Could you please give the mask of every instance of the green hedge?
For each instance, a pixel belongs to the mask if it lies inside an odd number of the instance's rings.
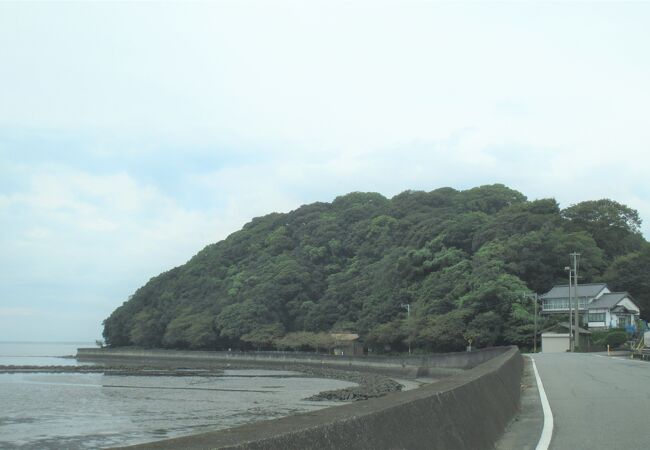
[[[616,330],[608,333],[604,341],[604,345],[609,345],[613,347],[617,347],[627,342],[628,338],[627,332],[622,330]]]

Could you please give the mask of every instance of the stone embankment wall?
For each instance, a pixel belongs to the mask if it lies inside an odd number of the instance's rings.
[[[133,446],[139,449],[224,449],[251,450],[274,449],[414,449],[476,450],[491,449],[518,410],[523,359],[516,347],[489,349],[470,353],[399,358],[348,358],[346,367],[362,368],[364,359],[374,369],[396,363],[401,367],[415,367],[421,372],[438,367],[467,369],[443,380],[410,391],[393,393],[379,398],[242,426],[230,429]],[[333,364],[341,359],[292,356],[301,363]],[[150,351],[120,350],[122,357],[148,358],[152,356]],[[255,354],[246,357],[259,362],[277,361],[283,357]],[[106,350],[80,350],[79,356],[96,359],[96,352],[108,356]],[[189,352],[199,359],[215,359],[215,356],[197,355],[205,352]],[[156,358],[165,353],[171,358],[181,358],[180,354],[174,356],[169,352],[161,352]],[[284,357],[284,364],[291,362]]]

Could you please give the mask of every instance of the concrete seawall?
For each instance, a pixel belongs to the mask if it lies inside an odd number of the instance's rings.
[[[375,370],[398,366],[398,370],[420,371],[463,368],[467,369],[441,381],[409,391],[389,394],[383,397],[252,424],[225,430],[172,439],[129,447],[141,449],[234,449],[245,450],[280,449],[419,449],[471,450],[491,449],[518,410],[523,360],[516,347],[490,349],[469,353],[399,358],[349,358],[344,362],[339,358],[316,358],[309,356],[256,354],[246,355],[245,360],[266,364],[270,362],[320,364],[358,370],[365,366]],[[97,354],[113,358],[118,351],[123,358],[160,358],[163,353],[170,359],[185,359],[182,354],[190,353],[198,360],[223,360],[224,356],[217,356],[212,352],[154,352],[142,350],[80,350],[79,357],[97,359]],[[240,361],[244,356],[223,352],[231,355],[224,357]]]
[[[506,351],[508,347],[495,347],[474,351],[423,355],[385,356],[365,356],[361,357],[318,355],[311,353],[289,352],[233,352],[185,351],[127,348],[106,349],[92,348],[78,348],[77,358],[81,360],[100,360],[105,359],[130,361],[138,360],[142,362],[153,361],[157,362],[164,361],[198,365],[211,362],[220,363],[243,363],[264,366],[284,366],[294,364],[300,364],[348,370],[366,371],[407,378],[448,376],[463,370],[470,369]]]

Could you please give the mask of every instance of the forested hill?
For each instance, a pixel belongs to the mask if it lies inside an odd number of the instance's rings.
[[[416,348],[437,351],[464,349],[466,337],[472,336],[479,346],[498,344],[530,345],[532,334],[532,303],[522,295],[528,291],[544,292],[555,283],[566,283],[569,252],[581,252],[580,282],[607,281],[612,288],[630,291],[642,308],[642,315],[650,313],[650,246],[639,233],[640,220],[636,211],[611,200],[586,201],[560,210],[555,199],[529,200],[521,193],[499,184],[459,191],[446,187],[429,192],[407,191],[388,199],[377,193],[351,193],[337,198],[331,203],[314,203],[285,214],[274,213],[255,219],[223,241],[207,246],[185,264],[151,279],[104,321],[104,335],[107,345],[206,349],[225,348],[282,347],[291,345],[316,347],[327,331],[338,330],[358,333],[373,349],[403,350],[409,341]],[[402,305],[411,304],[410,317]]]

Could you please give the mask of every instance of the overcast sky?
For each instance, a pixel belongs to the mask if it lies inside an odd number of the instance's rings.
[[[389,197],[407,189],[430,190],[445,186],[461,189],[501,182],[533,198],[555,197],[563,207],[583,200],[611,198],[638,209],[644,222],[643,233],[650,236],[650,84],[650,3],[531,3],[374,1],[233,1],[204,3],[0,3],[0,340],[92,340],[101,336],[101,321],[149,278],[186,261],[208,243],[221,240],[255,216],[292,210],[305,203],[330,200],[349,191],[377,191]]]

